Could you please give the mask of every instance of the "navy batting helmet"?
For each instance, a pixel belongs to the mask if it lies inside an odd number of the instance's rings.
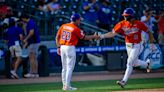
[[[134,12],[133,8],[126,8],[123,12],[122,16],[134,16],[135,10]]]
[[[72,14],[71,17],[71,21],[75,22],[77,20],[81,18],[80,14],[76,13],[74,14]]]

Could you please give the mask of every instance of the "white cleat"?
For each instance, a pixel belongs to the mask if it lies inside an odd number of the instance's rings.
[[[14,79],[19,79],[19,77],[16,73],[15,71],[11,70],[10,73],[11,73],[11,77]]]
[[[40,76],[37,74],[33,74],[29,73],[25,75],[24,76],[24,77],[29,78],[38,78]]]
[[[65,91],[70,90],[75,91],[73,90],[77,90],[77,88],[73,87],[64,87],[63,90]]]

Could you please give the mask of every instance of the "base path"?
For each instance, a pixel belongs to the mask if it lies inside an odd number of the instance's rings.
[[[76,81],[84,81],[101,80],[119,80],[123,77],[124,73],[124,71],[102,71],[98,72],[78,72],[73,73],[73,79],[71,80]],[[26,78],[16,79],[12,79],[0,78],[0,85],[9,84],[21,84],[38,83],[48,83],[57,82],[61,82],[61,74],[59,73],[53,73],[52,75],[51,73],[49,77],[30,78]],[[130,79],[139,78],[164,78],[164,69],[159,69],[161,70],[155,70],[150,73],[145,73],[145,71],[139,70],[134,70],[131,76],[130,75]]]

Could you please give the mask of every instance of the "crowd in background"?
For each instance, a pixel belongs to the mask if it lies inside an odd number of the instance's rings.
[[[23,13],[20,17],[15,17],[11,10],[10,12],[9,10],[10,8],[3,3],[2,2],[2,6],[0,6],[6,10],[0,11],[1,12],[3,12],[1,16],[1,31],[3,31],[1,35],[1,36],[8,48],[9,49],[12,62],[11,71],[10,70],[11,76],[12,78],[16,78],[18,79],[19,77],[17,73],[17,71],[19,67],[22,62],[22,58],[29,58],[29,62],[30,68],[28,69],[29,71],[30,72],[22,76],[25,77],[39,77],[38,70],[38,60],[37,62],[38,49],[40,41],[40,36],[38,28],[36,24],[33,19],[31,19],[28,15]],[[5,62],[9,62],[11,61],[7,61]]]

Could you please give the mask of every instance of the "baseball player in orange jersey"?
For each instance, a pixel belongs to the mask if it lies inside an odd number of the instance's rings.
[[[91,36],[87,35],[89,36],[83,34],[78,27],[79,23],[80,25],[81,18],[79,14],[76,13],[71,16],[71,22],[69,23],[63,24],[59,29],[56,36],[56,44],[58,48],[57,51],[58,54],[61,55],[62,67],[62,76],[63,90],[77,90],[77,88],[71,87],[70,80],[71,82],[72,73],[75,65],[76,59],[76,51],[75,47],[78,42],[79,39],[89,40],[91,39],[98,38],[100,37],[95,34],[96,35],[89,35]]]
[[[124,20],[116,24],[112,30],[112,32],[109,32],[105,34],[101,35],[100,36],[101,39],[106,38],[114,37],[115,35],[120,34],[124,36],[125,36],[126,49],[127,51],[128,57],[127,61],[126,70],[123,79],[121,81],[117,81],[117,85],[118,83],[123,89],[128,79],[132,72],[133,68],[133,67],[140,66],[145,66],[143,67],[147,68],[147,72],[150,72],[150,59],[147,59],[146,62],[138,59],[139,56],[143,49],[143,44],[141,42],[141,32],[144,31],[148,33],[149,35],[149,42],[151,43],[155,42],[154,41],[154,38],[152,34],[148,29],[148,28],[144,23],[139,21],[135,19],[134,12],[135,11],[131,8],[126,8],[123,13],[122,16],[124,16]],[[152,51],[153,49],[153,45],[152,43],[151,47]]]

